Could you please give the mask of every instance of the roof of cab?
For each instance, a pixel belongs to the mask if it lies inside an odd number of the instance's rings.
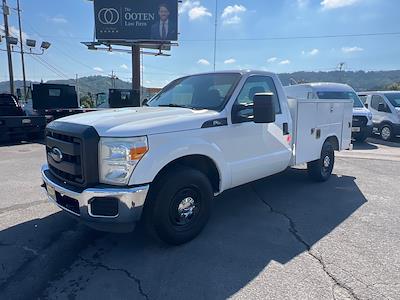
[[[274,73],[265,71],[257,70],[247,70],[239,69],[237,70],[229,70],[215,71],[199,73],[192,74],[182,77],[185,77],[197,75],[216,74],[231,74],[250,75],[264,75],[273,77],[274,76],[278,76]]]

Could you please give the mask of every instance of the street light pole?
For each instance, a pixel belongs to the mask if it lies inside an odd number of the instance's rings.
[[[214,57],[213,66],[214,72],[216,69],[216,65],[217,47],[217,37],[218,19],[218,0],[215,0],[215,26],[214,31],[215,29],[214,36]]]
[[[25,74],[25,63],[23,47],[22,30],[21,22],[21,18],[20,11],[21,13],[20,6],[20,2],[21,1],[17,0],[17,1],[18,21],[19,25],[20,47],[21,58],[22,68],[23,79],[24,97],[24,101],[26,101],[27,95],[26,72]]]
[[[13,72],[12,57],[11,46],[9,40],[10,35],[9,32],[9,26],[8,22],[9,8],[7,5],[6,0],[2,0],[3,7],[4,27],[5,28],[6,44],[8,60],[9,75],[10,93],[14,94],[15,91],[14,86],[14,77]]]

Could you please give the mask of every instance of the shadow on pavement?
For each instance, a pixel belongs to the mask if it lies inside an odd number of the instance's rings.
[[[389,142],[383,141],[383,140],[379,138],[375,138],[371,137],[372,138],[367,139],[367,143],[368,142],[375,144],[387,146],[391,147],[400,148],[400,137],[396,137],[394,138]]]
[[[45,145],[45,141],[42,139],[37,139],[27,140],[21,139],[23,140],[17,139],[12,139],[14,140],[9,140],[4,142],[0,142],[0,147],[5,147],[21,145],[38,144],[40,144]]]
[[[146,297],[150,299],[172,299],[203,298],[224,299],[233,295],[250,283],[273,261],[286,264],[330,233],[366,202],[353,177],[344,177],[333,176],[329,182],[318,184],[310,181],[304,170],[290,169],[282,173],[226,192],[217,198],[213,215],[208,225],[200,236],[188,244],[178,247],[172,247],[153,241],[140,226],[133,234],[109,234],[97,236],[95,243],[89,232],[82,247],[63,249],[58,247],[60,259],[74,257],[75,263],[57,279],[45,293],[48,298],[64,297],[97,298],[123,298]],[[24,232],[29,235],[32,224],[28,222],[10,228],[0,232],[0,246],[6,236],[20,235]],[[57,214],[39,221],[48,226],[61,220],[62,215]],[[35,239],[33,236],[26,241],[28,247],[34,247]],[[84,231],[83,227],[77,227],[77,231]],[[16,288],[23,286],[20,281]],[[79,249],[79,258],[76,253]]]
[[[357,150],[374,150],[378,149],[378,146],[374,145],[376,143],[372,144],[367,140],[366,142],[360,143],[359,142],[353,143],[354,148],[352,149]]]

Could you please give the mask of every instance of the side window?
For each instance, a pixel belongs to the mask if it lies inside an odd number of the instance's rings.
[[[373,95],[371,101],[371,107],[376,110],[378,111],[379,104],[383,103],[386,107],[386,104],[384,100],[381,96],[377,95]]]
[[[253,98],[255,94],[260,93],[270,92],[274,94],[273,100],[275,105],[276,114],[281,114],[281,109],[275,85],[272,78],[264,76],[253,76],[248,78],[241,91],[234,105],[251,105],[253,102]],[[249,113],[252,113],[252,109],[249,107]]]
[[[366,105],[367,99],[367,95],[359,95],[359,97],[364,105],[365,103]]]

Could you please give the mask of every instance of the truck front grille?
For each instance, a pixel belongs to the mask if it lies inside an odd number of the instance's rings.
[[[48,130],[46,137],[46,143],[47,159],[50,169],[55,176],[64,181],[70,184],[81,186],[84,182],[84,173],[83,166],[81,163],[81,140],[74,137],[56,133]],[[56,148],[60,150],[62,154],[62,161],[58,162],[53,159],[51,154],[54,148]]]
[[[355,127],[365,127],[367,125],[368,121],[367,117],[363,116],[353,116],[353,122],[352,126]]]
[[[85,188],[98,184],[98,146],[99,136],[93,127],[89,126],[74,124],[63,123],[55,121],[49,124],[46,130],[46,145],[47,159],[50,172],[61,181],[74,186]]]

